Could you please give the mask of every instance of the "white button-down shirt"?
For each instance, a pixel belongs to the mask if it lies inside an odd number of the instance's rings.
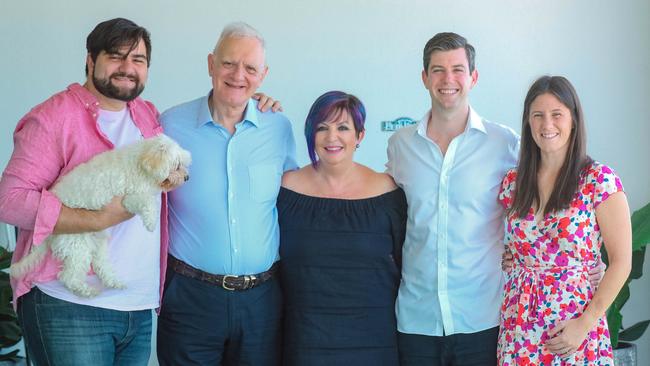
[[[402,281],[399,290],[396,308],[399,331],[403,333],[437,336],[478,332],[498,325],[504,278],[500,268],[500,257],[503,251],[504,211],[497,201],[499,188],[506,171],[516,165],[519,147],[519,137],[511,128],[484,120],[471,107],[468,122],[463,133],[453,139],[445,155],[426,134],[430,111],[415,125],[398,130],[389,140],[387,171],[405,191],[408,203],[407,233],[403,249]]]

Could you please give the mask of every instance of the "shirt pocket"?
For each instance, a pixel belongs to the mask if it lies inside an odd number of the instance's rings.
[[[267,163],[257,164],[249,166],[249,178],[250,196],[252,200],[259,202],[263,202],[276,199],[278,194],[281,182],[282,170],[279,162],[269,162]]]

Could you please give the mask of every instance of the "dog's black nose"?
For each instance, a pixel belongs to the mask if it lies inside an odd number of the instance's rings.
[[[184,178],[184,180],[185,182],[189,180],[190,176],[189,178],[189,175],[186,175]]]

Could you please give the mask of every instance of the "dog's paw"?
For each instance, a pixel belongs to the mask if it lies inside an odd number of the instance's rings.
[[[99,290],[89,285],[85,284],[84,284],[80,286],[76,286],[73,288],[69,288],[69,290],[79,297],[90,298],[97,296],[100,292]]]
[[[102,281],[103,285],[108,288],[119,289],[125,289],[126,287],[127,286],[123,283],[115,279],[113,279],[106,281]]]
[[[146,216],[143,216],[142,219],[145,227],[149,232],[153,232],[156,229],[157,223],[155,219],[149,219],[144,217]]]

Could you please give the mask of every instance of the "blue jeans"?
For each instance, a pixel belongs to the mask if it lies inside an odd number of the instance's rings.
[[[18,314],[22,329],[26,348],[31,361],[37,366],[62,365],[89,365],[98,366],[121,365],[129,366],[148,365],[151,346],[152,310],[130,311],[119,311],[76,304],[61,300],[47,295],[35,287],[30,292],[19,299]]]

